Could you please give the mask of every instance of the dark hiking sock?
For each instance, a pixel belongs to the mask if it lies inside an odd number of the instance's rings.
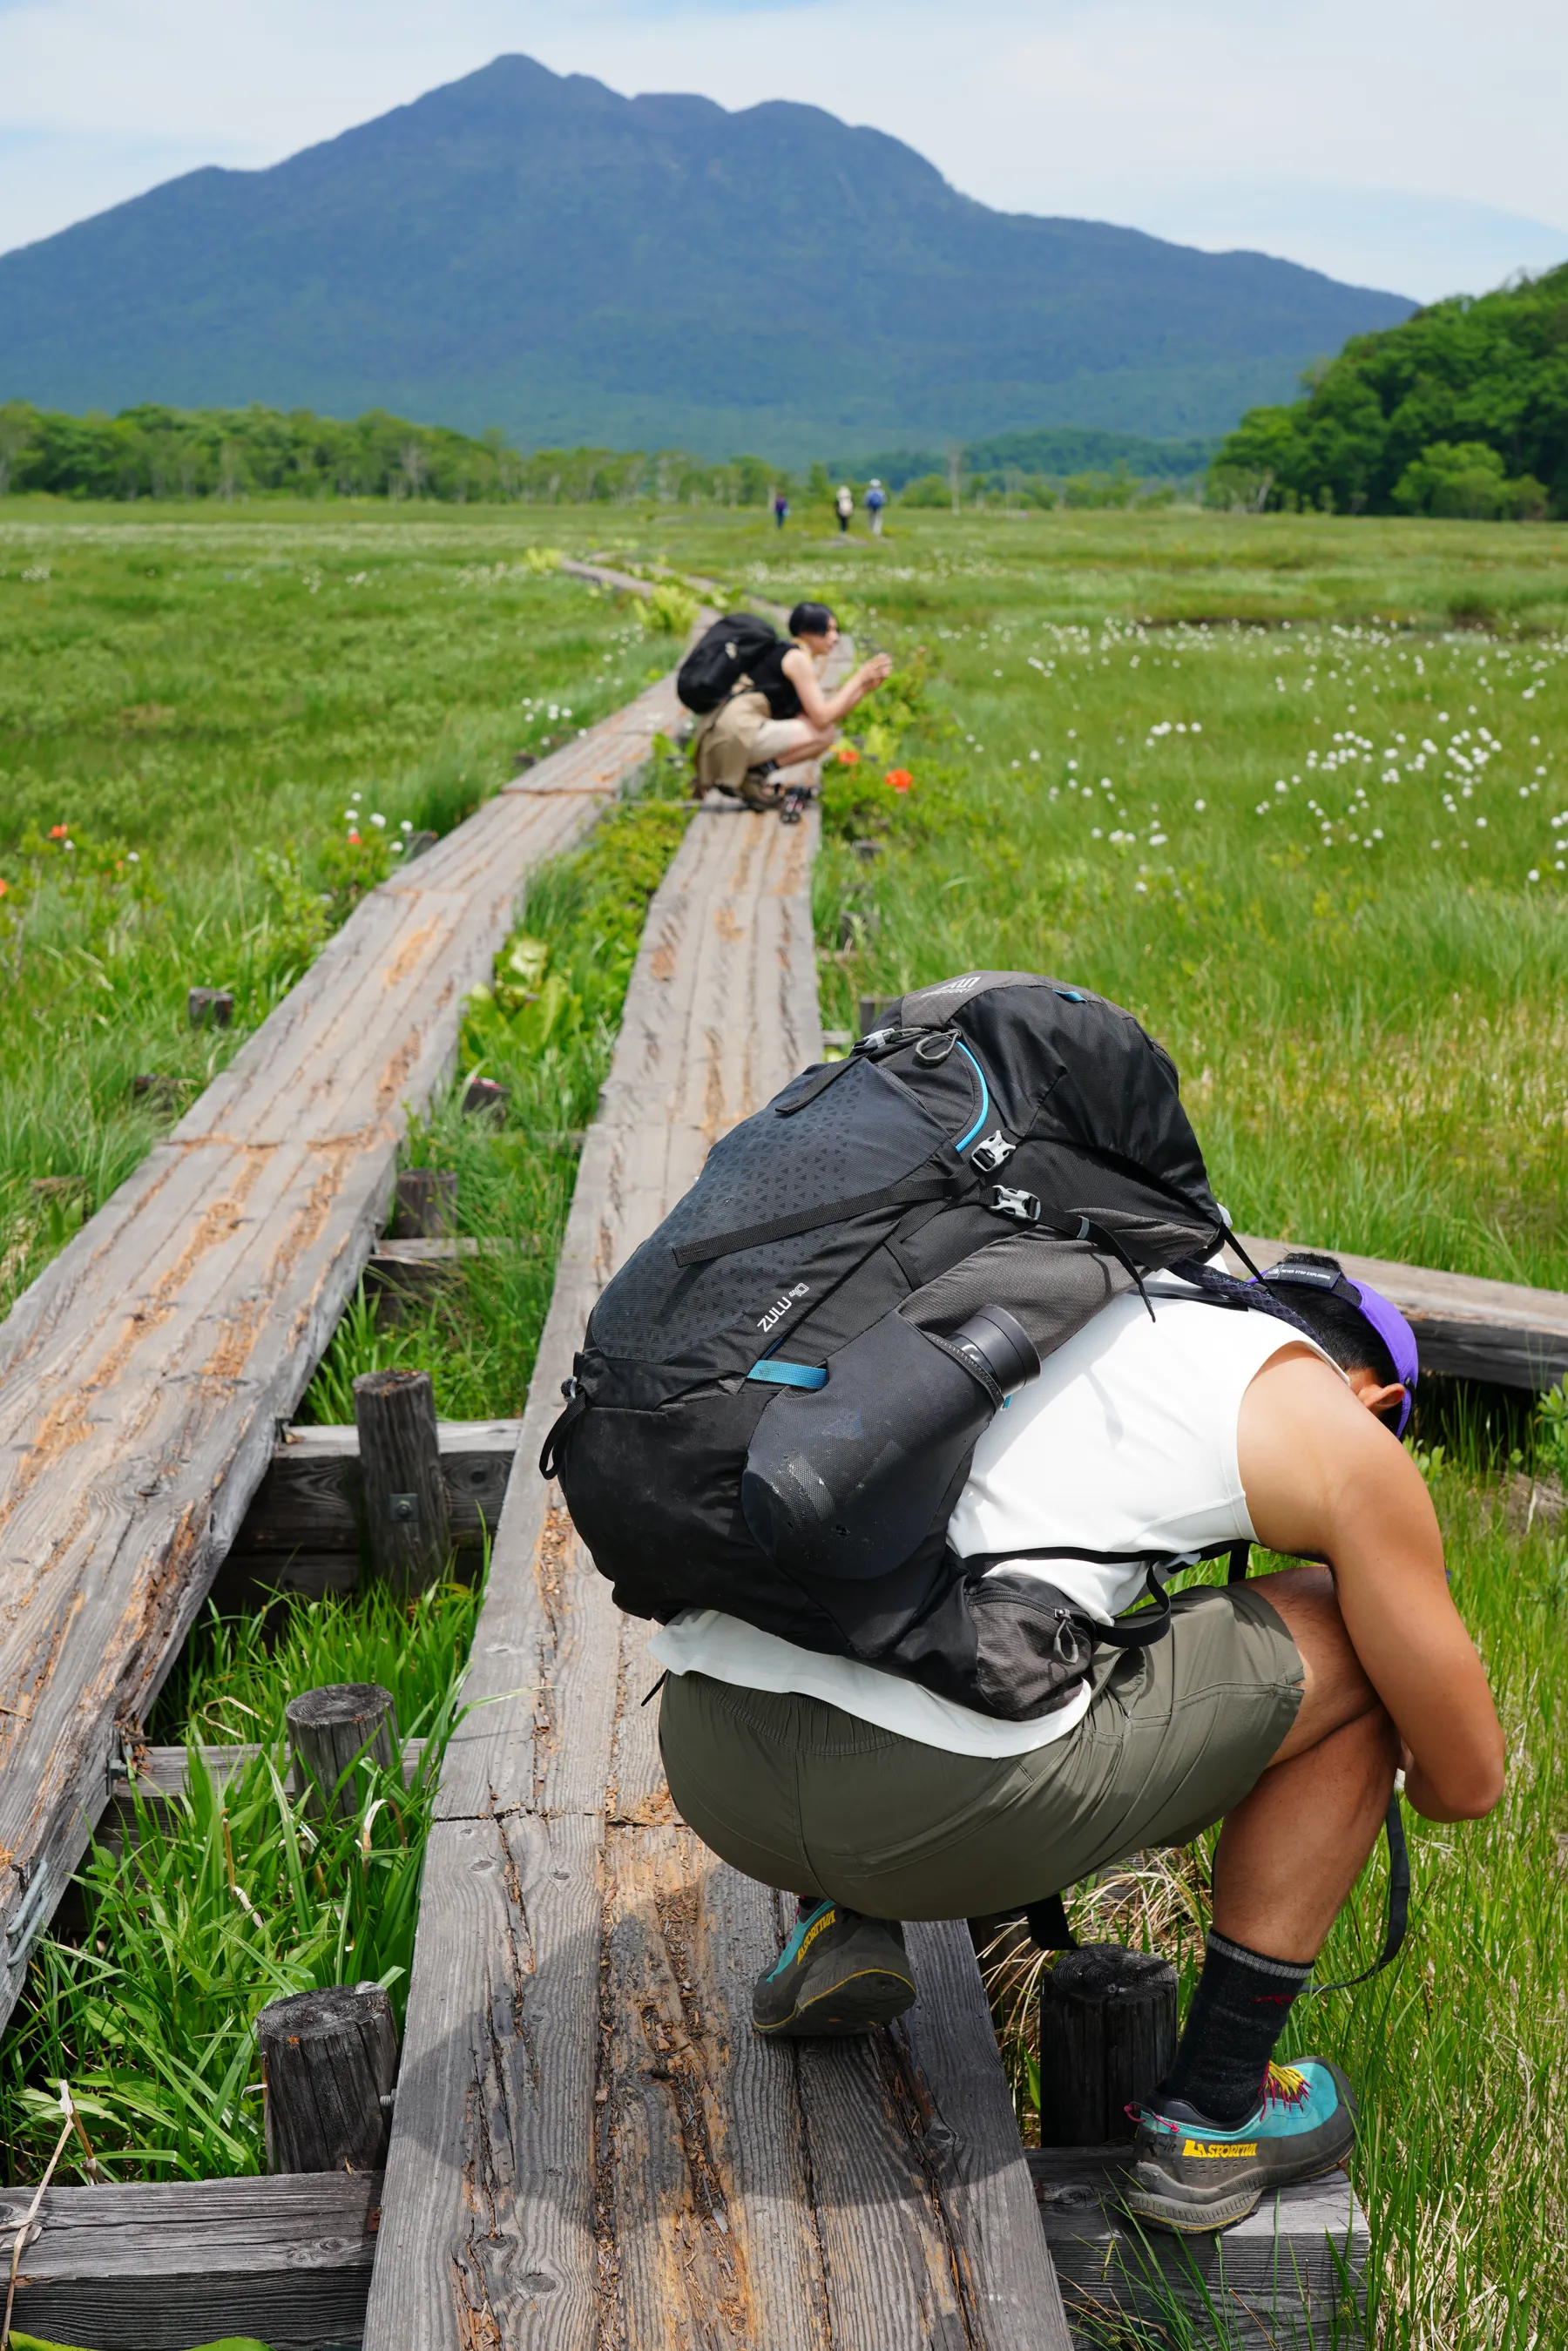
[[[1311,1974],[1311,1965],[1264,1957],[1211,1932],[1207,1939],[1205,1961],[1170,2073],[1156,2097],[1184,2100],[1221,2128],[1234,2128],[1256,2110],[1266,2070],[1294,2000]]]

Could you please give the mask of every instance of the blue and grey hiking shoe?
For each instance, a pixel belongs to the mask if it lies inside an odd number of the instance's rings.
[[[863,2033],[904,2012],[916,1999],[916,1988],[899,1922],[870,1918],[829,1899],[801,1908],[779,1959],[758,1980],[752,1998],[752,2021],[758,2032],[779,2037],[833,2037]]]
[[[1221,2129],[1180,2099],[1140,2108],[1132,2169],[1123,2189],[1123,2202],[1136,2218],[1180,2232],[1216,2231],[1247,2217],[1264,2193],[1334,2168],[1354,2143],[1356,2113],[1349,2083],[1335,2064],[1309,2057],[1293,2065],[1270,2064],[1265,2075],[1260,2107],[1235,2129]]]

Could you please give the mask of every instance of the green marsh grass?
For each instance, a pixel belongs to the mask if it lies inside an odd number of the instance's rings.
[[[140,1812],[138,1842],[122,1856],[97,1845],[83,1872],[89,1930],[80,1945],[51,1937],[35,1955],[23,2003],[0,2051],[0,2145],[13,2178],[36,2177],[58,2129],[55,2085],[68,2079],[101,2162],[115,2178],[214,2177],[264,2168],[253,2019],[271,1998],[337,1981],[382,1980],[401,2012],[413,1951],[425,1832],[443,1746],[460,1720],[461,1682],[478,1593],[453,1583],[406,1607],[372,1584],[349,1600],[298,1601],[238,1618],[209,1614],[162,1693],[148,1737],[190,1748],[189,1792],[167,1827]],[[647,904],[685,830],[684,782],[668,756],[655,759],[644,799],[612,810],[583,849],[535,878],[521,929],[500,958],[495,984],[469,1004],[460,1078],[410,1138],[414,1160],[457,1168],[461,1228],[510,1245],[465,1271],[442,1305],[404,1323],[381,1321],[360,1296],[342,1320],[305,1401],[306,1416],[351,1423],[356,1374],[405,1362],[431,1371],[442,1415],[456,1418],[520,1412],[548,1303],[581,1129],[594,1114]],[[290,1695],[334,1681],[378,1681],[392,1693],[402,1735],[430,1739],[413,1785],[365,1766],[355,1822],[316,1834],[281,1789],[287,1761],[282,1711]],[[463,1114],[465,1079],[481,1067],[513,1088],[504,1124]],[[202,1764],[201,1746],[256,1743],[263,1751],[219,1792]]]
[[[668,642],[650,639],[635,610],[561,576],[531,549],[528,524],[491,512],[446,529],[406,510],[334,517],[207,509],[150,522],[136,508],[66,508],[37,499],[0,503],[0,1312],[133,1166],[303,971],[363,890],[395,864],[403,827],[445,831],[508,776],[517,758],[557,746],[668,667]],[[188,1029],[184,997],[193,984],[234,990],[235,1025],[226,1033]],[[164,1080],[157,1093],[135,1093],[137,1075]]]
[[[437,1587],[407,1607],[377,1591],[345,1600],[287,1601],[286,1628],[269,1654],[257,1621],[209,1618],[194,1636],[162,1729],[187,1741],[187,1792],[164,1806],[146,1803],[131,1780],[137,1830],[121,1853],[98,1843],[82,1871],[89,1928],[80,1945],[48,1937],[34,1955],[24,1996],[0,2050],[0,2144],[12,2179],[37,2177],[59,2126],[55,2086],[68,2080],[102,2168],[113,2178],[212,2178],[265,2170],[254,2017],[271,2000],[301,1991],[363,1980],[383,1983],[401,2016],[413,1951],[423,1847],[442,1753],[454,1728],[477,1594],[455,1583]],[[284,1787],[288,1762],[284,1706],[296,1691],[351,1679],[380,1682],[393,1692],[402,1736],[427,1740],[413,1785],[367,1761],[357,1768],[354,1818],[313,1828]],[[207,1772],[202,1748],[254,1744],[260,1751],[221,1788]],[[84,2177],[85,2154],[72,2144],[57,2177]]]
[[[1221,1195],[1244,1229],[1568,1287],[1568,1097],[1563,1029],[1568,921],[1554,852],[1568,808],[1568,535],[1556,528],[1188,515],[893,516],[885,540],[838,543],[811,517],[777,538],[758,518],[625,511],[613,518],[618,549],[727,584],[726,596],[826,594],[867,643],[885,643],[915,687],[860,714],[861,762],[831,773],[816,907],[826,1020],[851,1026],[854,1001],[977,964],[1053,969],[1127,1002],[1171,1046]],[[1375,1983],[1303,2006],[1287,2047],[1324,2049],[1349,2067],[1368,2105],[1355,2177],[1374,2229],[1369,2335],[1380,2351],[1522,2351],[1560,2339],[1565,2270],[1568,1766],[1560,1699],[1568,1633],[1568,1539],[1510,1531],[1500,1472],[1531,1439],[1516,1414],[1459,1395],[1425,1405],[1420,1436],[1461,1608],[1486,1654],[1511,1740],[1511,1786],[1490,1821],[1456,1829],[1412,1823],[1417,1905],[1406,1955]],[[465,1061],[514,1087],[505,1123],[490,1130],[442,1102],[411,1141],[414,1156],[460,1169],[462,1230],[539,1243],[472,1266],[450,1298],[413,1330],[348,1319],[311,1391],[317,1417],[341,1420],[350,1380],[382,1350],[411,1348],[431,1367],[444,1412],[465,1416],[520,1409],[574,1170],[572,1136],[591,1116],[647,893],[679,834],[680,810],[653,802],[618,835],[648,863],[622,891],[612,832],[538,888],[491,1000],[474,1008]],[[1191,1984],[1207,1908],[1207,1854],[1149,1860],[1076,1898],[1077,1926],[1167,1949]],[[1323,1957],[1328,1974],[1351,1974],[1375,1953],[1383,1870],[1376,1857]],[[612,528],[603,511],[550,514],[553,537],[586,552]],[[1002,2035],[1028,2127],[1029,2003]],[[868,867],[849,846],[870,836],[883,852]],[[906,795],[885,785],[895,764],[915,777]],[[464,520],[418,526],[462,541]]]
[[[0,2054],[0,2147],[12,2178],[35,2178],[56,2136],[55,2085],[68,2079],[102,2165],[115,2178],[213,2177],[264,2168],[253,2019],[280,1994],[343,1980],[384,1981],[400,2011],[412,1957],[424,1840],[441,1752],[459,1717],[462,1674],[478,1594],[454,1583],[405,1608],[374,1586],[346,1601],[290,1599],[251,1615],[204,1621],[162,1695],[148,1736],[189,1746],[189,1790],[166,1813],[140,1805],[132,1850],[96,1844],[82,1873],[89,1927],[84,1939],[46,1938]],[[585,849],[535,878],[523,926],[466,1013],[462,1078],[411,1134],[410,1156],[459,1168],[464,1228],[506,1242],[428,1315],[393,1326],[354,1301],[319,1372],[305,1411],[351,1421],[354,1374],[392,1360],[428,1364],[447,1417],[520,1411],[549,1293],[581,1129],[593,1116],[647,903],[685,830],[684,781],[667,755],[654,758],[644,800],[612,810]],[[150,860],[81,835],[81,862],[24,824],[11,872],[42,867],[10,941],[33,1020],[0,1062],[0,1113],[10,1103],[21,1141],[0,1182],[35,1165],[42,1135],[52,1185],[30,1204],[34,1228],[13,1288],[138,1158],[159,1127],[152,1115],[99,1120],[100,1163],[85,1181],[80,1153],[101,1103],[153,1054],[184,1049],[180,1098],[188,1098],[309,958],[361,880],[341,833],[351,798],[339,778],[329,788],[340,809],[319,850],[271,850],[258,827],[229,858],[243,878],[247,858],[304,935],[247,989],[243,949],[268,950],[267,913],[248,931],[222,916],[230,872],[203,855],[203,809],[164,887],[147,883]],[[556,703],[537,694],[537,717],[464,717],[456,741],[413,763],[405,798],[379,788],[374,807],[452,823],[507,772],[501,747],[546,749],[550,729],[589,719],[669,664],[612,604],[519,560],[482,580],[490,631],[505,623],[505,698],[553,659]],[[314,1831],[285,1792],[284,1705],[298,1690],[344,1679],[380,1681],[392,1692],[402,1735],[429,1740],[413,1784],[363,1766],[355,1821]],[[472,541],[445,542],[405,618],[413,639],[429,621],[431,676],[452,650],[451,571],[472,566]],[[235,1032],[192,1040],[180,1025],[188,977],[211,973],[213,939],[225,941],[237,997]],[[102,1007],[81,1024],[41,984],[92,935]],[[481,1069],[513,1089],[504,1123],[464,1116],[464,1081]],[[203,1766],[200,1747],[240,1743],[261,1750],[221,1792]],[[55,1125],[78,1151],[65,1183]],[[378,681],[364,679],[362,719],[373,710]],[[586,632],[598,663],[580,678]]]

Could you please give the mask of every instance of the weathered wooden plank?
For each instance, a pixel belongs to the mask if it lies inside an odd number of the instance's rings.
[[[352,1425],[291,1425],[274,1450],[246,1512],[235,1545],[235,1552],[284,1553],[301,1548],[315,1551],[356,1550],[359,1540],[357,1509],[359,1433]],[[437,1426],[441,1466],[448,1494],[454,1536],[461,1542],[473,1542],[497,1525],[522,1425],[517,1418],[472,1422],[440,1421]]]
[[[1370,2242],[1366,2220],[1346,2177],[1338,2171],[1266,2198],[1248,2219],[1220,2233],[1177,2240],[1159,2231],[1140,2230],[1120,2212],[1115,2197],[1128,2155],[1125,2148],[1030,2150],[1027,2159],[1047,2241],[1071,2320],[1085,2342],[1103,2342],[1106,2314],[1121,2312],[1155,2320],[1174,2301],[1205,2339],[1218,2339],[1217,2315],[1236,2351],[1277,2351],[1283,2344],[1308,2351],[1346,2339],[1345,2320],[1334,2321],[1348,2279],[1354,2293],[1364,2270]]]
[[[227,2335],[261,2336],[274,2351],[342,2351],[360,2341],[379,2217],[382,2176],[375,2172],[53,2189],[43,2199],[40,2232],[22,2254],[14,2324],[29,2334],[97,2351],[186,2351],[189,2345]],[[32,2189],[0,2189],[0,2241],[9,2248],[12,2233],[32,2203]]]
[[[377,2241],[376,2312],[367,2316],[366,2343],[422,2351],[601,2351],[601,2294],[612,2288],[614,2244],[598,2202],[599,1957],[603,1929],[599,1860],[601,1823],[583,1816],[512,1813],[437,1824],[430,1835],[411,2014],[405,2031],[389,2161],[400,2175]]]
[[[654,730],[674,724],[673,691],[666,682],[534,772],[528,793],[505,792],[362,903],[302,980],[172,1131],[20,1300],[0,1332],[0,2022],[16,1995],[32,1936],[46,1923],[106,1798],[110,1750],[141,1721],[267,1467],[274,1423],[290,1414],[364,1264],[387,1201],[405,1118],[452,1067],[464,995],[488,969],[530,869],[580,837],[598,804],[645,756]]]
[[[1539,1391],[1568,1375],[1568,1294],[1335,1252],[1350,1278],[1367,1282],[1392,1299],[1416,1328],[1422,1368],[1442,1374]],[[1242,1244],[1260,1268],[1273,1265],[1298,1245],[1241,1235]],[[1233,1259],[1233,1270],[1245,1271],[1239,1259]]]
[[[169,1811],[172,1800],[184,1794],[188,1782],[189,1750],[184,1746],[139,1746],[134,1754],[134,1777],[117,1777],[110,1805],[99,1826],[128,1830],[134,1823],[137,1798],[155,1814]],[[223,1788],[264,1750],[255,1741],[198,1745],[200,1761],[216,1787]],[[411,1785],[427,1743],[422,1737],[401,1742],[404,1786]],[[298,1776],[291,1761],[283,1777],[287,1793],[298,1792]]]
[[[621,2343],[642,2351],[936,2343],[1034,2351],[1066,2344],[995,2046],[964,1930],[931,1929],[922,1963],[951,2019],[874,2049],[796,2049],[759,2043],[748,2026],[749,1987],[783,1939],[777,1897],[718,1865],[674,1817],[658,1761],[645,1627],[619,1617],[551,1488],[530,1474],[588,1312],[605,1282],[695,1176],[707,1146],[820,1050],[809,892],[816,826],[716,809],[699,813],[650,911],[600,1118],[587,1141],[465,1695],[479,1700],[448,1751],[430,1853],[366,2347]]]

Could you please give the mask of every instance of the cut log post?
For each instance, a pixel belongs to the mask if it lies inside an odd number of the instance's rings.
[[[234,998],[231,991],[206,987],[193,987],[188,991],[187,1007],[189,1023],[193,1029],[208,1026],[225,1029],[232,1024]]]
[[[868,1035],[877,1029],[893,1008],[902,1001],[902,998],[876,995],[860,997],[857,1001],[858,1032],[860,1036]]]
[[[464,1094],[462,1107],[469,1114],[486,1114],[499,1121],[503,1117],[511,1099],[511,1089],[496,1081],[482,1077],[474,1077],[469,1081]]]
[[[440,837],[434,830],[419,829],[403,837],[403,852],[405,861],[411,861],[424,854],[435,847]]]
[[[402,1240],[450,1238],[455,1229],[458,1178],[455,1171],[416,1167],[401,1172],[396,1180],[392,1237]]]
[[[361,1983],[293,1995],[273,2002],[256,2020],[265,2089],[265,2129],[269,2171],[279,2173],[374,2170],[384,2165],[398,2057],[397,2032],[387,1993],[378,1984]]]
[[[440,1466],[438,1432],[431,1380],[424,1372],[393,1370],[360,1375],[353,1384],[370,1570],[402,1593],[427,1588],[449,1573],[452,1544],[447,1492]]]
[[[1040,2043],[1040,2135],[1043,2147],[1104,2146],[1132,2137],[1134,2126],[1125,2108],[1149,2099],[1174,2059],[1177,2030],[1177,1978],[1173,1965],[1156,1955],[1134,1951],[1115,1944],[1094,1944],[1066,1953],[1043,1980]]]
[[[286,1716],[298,1786],[305,1792],[308,1816],[322,1822],[334,1811],[340,1820],[353,1821],[360,1808],[361,1785],[355,1766],[361,1756],[387,1768],[396,1768],[402,1759],[393,1698],[379,1685],[353,1684],[323,1686],[287,1701]]]

